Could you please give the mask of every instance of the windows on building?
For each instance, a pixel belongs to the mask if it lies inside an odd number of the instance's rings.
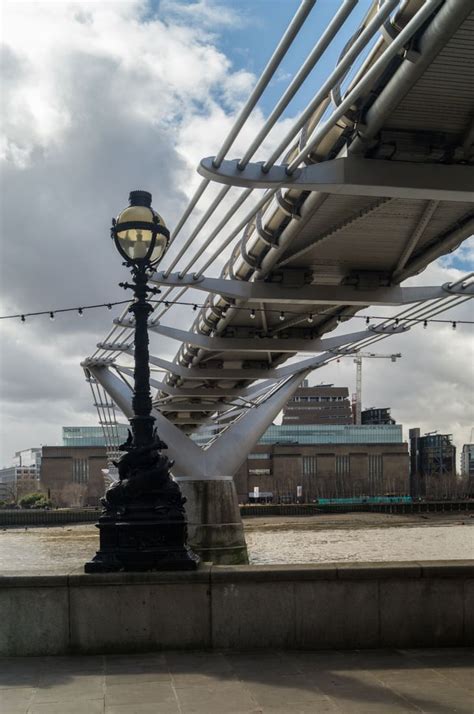
[[[272,454],[264,452],[259,453],[255,452],[256,453],[251,453],[248,455],[248,459],[270,459]]]
[[[350,473],[350,455],[337,455],[335,463],[336,469],[336,476],[348,476]]]
[[[271,471],[270,469],[253,469],[249,468],[248,472],[252,475],[270,475]]]
[[[87,483],[89,479],[89,463],[87,458],[73,458],[72,467],[72,478],[73,482],[81,484]]]
[[[313,476],[317,475],[317,456],[302,456],[302,463],[303,475],[308,476]]]
[[[380,492],[383,486],[383,455],[369,454],[368,460],[369,480],[369,489],[371,494],[375,494]]]

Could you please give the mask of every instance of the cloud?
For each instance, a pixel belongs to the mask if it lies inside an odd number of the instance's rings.
[[[4,103],[0,144],[3,186],[1,212],[1,272],[0,305],[2,314],[29,312],[113,301],[127,297],[116,284],[127,276],[109,237],[110,219],[126,205],[130,189],[145,188],[153,192],[154,204],[171,226],[175,224],[192,192],[201,135],[193,140],[186,130],[196,119],[201,127],[230,127],[237,107],[245,100],[253,79],[248,72],[234,71],[228,59],[215,47],[208,27],[215,12],[225,24],[233,14],[214,3],[200,2],[155,10],[145,2],[4,3],[2,99]],[[42,431],[46,423],[56,422],[58,435],[61,423],[95,416],[79,363],[109,331],[113,314],[102,308],[79,317],[74,313],[58,314],[53,324],[45,317],[1,324],[2,420],[7,426],[0,462],[7,463],[15,450],[46,441]],[[186,135],[193,151],[183,153],[182,135]],[[169,357],[176,343],[165,347]]]
[[[211,0],[197,0],[191,3],[178,0],[161,0],[159,4],[159,11],[167,20],[172,22],[186,25],[192,22],[198,22],[201,27],[211,31],[216,29],[242,27],[245,23],[244,18],[236,12],[228,5]]]
[[[450,324],[428,323],[426,330],[422,325],[414,326],[408,333],[391,337],[368,347],[366,351],[381,354],[402,353],[402,358],[393,363],[388,359],[364,359],[362,370],[362,408],[377,407],[391,407],[393,418],[404,426],[404,436],[407,440],[409,428],[420,427],[422,433],[434,430],[452,435],[458,449],[458,468],[460,452],[463,444],[469,442],[471,431],[474,425],[473,387],[474,381],[474,353],[473,326],[459,323],[454,331]],[[465,272],[450,266],[456,262],[458,255],[465,257],[472,252],[474,241],[472,237],[452,255],[445,256],[429,266],[419,275],[406,281],[405,285],[439,285],[459,279]],[[343,386],[348,385],[350,392],[355,392],[356,369],[352,357],[347,357],[312,374],[311,383],[316,384],[322,381]],[[473,302],[469,301],[437,316],[441,319],[454,320],[473,320]],[[384,308],[371,308],[363,312],[372,315],[390,315],[401,311]],[[342,333],[360,329],[358,318],[338,329]]]
[[[0,151],[2,160],[0,313],[6,314],[123,300],[126,294],[116,286],[126,275],[109,237],[110,219],[126,205],[129,190],[142,187],[153,192],[154,205],[173,227],[200,180],[194,169],[201,157],[214,154],[229,131],[256,78],[249,72],[236,70],[217,45],[214,34],[242,20],[225,2],[162,2],[157,5],[136,0],[125,2],[7,2],[3,4],[2,91],[3,106]],[[0,322],[1,410],[3,442],[0,452],[0,464],[9,463],[15,450],[59,441],[61,424],[96,423],[97,419],[79,363],[110,330],[112,313],[100,308],[79,318],[75,313],[58,314],[53,324],[46,317]],[[378,359],[364,364],[364,404],[390,406],[398,422],[455,433],[458,444],[468,439],[472,413],[469,397],[472,374],[472,342],[469,329],[432,327],[381,343],[380,351],[401,351],[405,357],[394,365]],[[458,268],[473,260],[472,242],[417,276],[415,283],[440,284],[459,274]],[[353,385],[355,372],[350,359],[313,374],[313,380]],[[229,153],[230,158],[241,156],[265,118],[257,109]],[[268,154],[275,141],[286,133],[290,119],[281,122],[255,158]],[[169,358],[176,352],[176,343],[152,336],[152,349]],[[200,239],[194,242],[197,252],[236,194],[233,190]],[[182,232],[186,238],[203,213],[201,208]],[[180,325],[185,315],[179,310],[172,319]],[[235,221],[247,211],[244,206]]]

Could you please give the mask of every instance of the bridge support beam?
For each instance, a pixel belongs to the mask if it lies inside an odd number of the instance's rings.
[[[248,562],[247,549],[233,476],[245,460],[249,452],[306,376],[312,370],[306,369],[291,376],[265,401],[250,409],[224,431],[208,449],[203,450],[156,409],[152,411],[160,437],[168,444],[168,455],[175,460],[172,472],[187,500],[186,509],[188,524],[188,544],[206,561],[211,561],[217,564],[236,564]],[[129,386],[107,366],[87,364],[86,368],[128,418],[132,417],[132,392]]]

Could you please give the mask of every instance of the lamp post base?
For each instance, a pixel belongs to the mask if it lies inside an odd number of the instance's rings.
[[[152,508],[145,509],[131,509],[122,514],[105,514],[100,517],[97,526],[100,532],[100,547],[94,558],[85,564],[85,573],[129,571],[178,570],[196,570],[201,559],[186,545],[187,525],[185,519],[161,519]]]

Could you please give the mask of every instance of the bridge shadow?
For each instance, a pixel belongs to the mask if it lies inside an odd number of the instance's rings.
[[[0,689],[35,689],[38,700],[47,701],[68,695],[82,699],[101,697],[116,685],[140,686],[144,690],[155,682],[172,686],[178,701],[186,703],[191,698],[198,704],[212,693],[219,697],[242,696],[257,705],[252,711],[273,711],[304,712],[315,711],[372,712],[424,711],[437,714],[455,711],[459,714],[473,714],[474,649],[448,649],[443,650],[280,651],[218,652],[192,652],[180,651],[140,654],[56,657],[0,658]]]

